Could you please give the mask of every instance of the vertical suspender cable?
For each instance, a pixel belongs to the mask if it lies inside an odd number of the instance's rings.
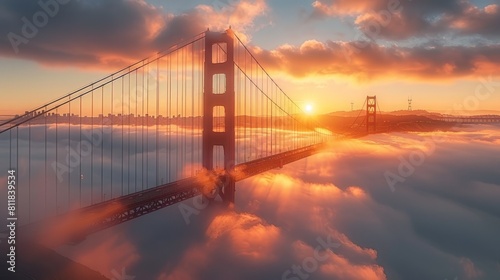
[[[160,122],[159,117],[160,116],[159,111],[159,76],[159,59],[157,59],[156,62],[156,142],[156,147],[155,151],[156,159],[155,169],[156,175],[156,186],[160,185],[159,184],[159,120]]]
[[[68,150],[67,152],[69,153],[71,149],[71,98],[72,97],[68,96],[68,125],[67,123],[68,129]],[[71,172],[68,172],[68,186],[67,191],[68,191],[67,195],[67,199],[68,211],[70,208],[70,201],[71,201],[70,197],[71,177]],[[70,165],[70,171],[71,169],[71,163]]]
[[[105,141],[104,140],[104,85],[101,89],[101,132],[102,136],[101,153],[101,172],[100,176],[101,182],[101,195],[100,202],[104,201],[104,145]]]
[[[146,109],[146,157],[146,170],[145,168],[146,174],[146,184],[144,188],[149,189],[149,137],[150,139],[149,122],[150,117],[149,110],[149,96],[150,98],[149,90],[149,86],[150,80],[149,82],[150,75],[149,62],[147,65],[146,90],[147,94]]]
[[[44,178],[45,178],[44,183],[44,210],[43,212],[45,216],[47,212],[47,173],[48,175],[47,168],[47,164],[48,160],[47,156],[47,145],[48,139],[47,135],[48,131],[47,122],[47,111],[46,113],[47,107],[44,107],[44,122],[45,136],[44,151],[45,155],[44,170],[45,175]]]
[[[110,180],[110,190],[109,199],[113,199],[113,163],[114,161],[113,157],[114,153],[113,149],[114,139],[113,134],[114,136],[114,105],[113,107],[114,101],[114,81],[112,76],[111,81],[111,92],[110,97],[111,101],[110,106],[110,112],[109,116],[110,120],[110,174],[109,172]]]
[[[93,176],[94,172],[93,173],[94,167],[94,151],[93,146],[94,146],[98,143],[94,143],[93,139],[94,131],[94,90],[92,85],[91,100],[91,131],[89,135],[90,135],[91,139],[91,152],[90,157],[91,155],[90,175],[91,180],[90,181],[90,205],[93,205],[93,195],[94,183],[93,185],[94,180]]]
[[[29,121],[28,124],[28,170],[28,222],[32,221],[31,220],[31,121]]]
[[[79,143],[79,156],[80,158],[82,154],[81,150],[82,144],[82,97],[79,97]],[[79,170],[79,196],[79,207],[82,207],[82,178],[82,164],[81,160],[83,159],[80,159]]]
[[[121,191],[121,196],[123,196],[124,192],[124,177],[123,179],[124,173],[124,76],[122,76],[121,79],[121,107],[121,135],[121,175],[120,173],[121,185],[120,187]]]

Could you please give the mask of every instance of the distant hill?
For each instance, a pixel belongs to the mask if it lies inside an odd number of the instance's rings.
[[[440,117],[444,115],[467,116],[494,115],[500,116],[500,111],[492,110],[478,110],[470,111],[444,112],[431,112],[424,110],[414,110],[410,111],[406,110],[400,110],[396,111],[385,112],[387,111],[378,112],[379,115],[394,116],[422,116],[432,118]],[[342,117],[347,118],[360,116],[364,116],[367,112],[364,110],[356,110],[354,111],[344,111],[332,112],[324,115],[330,117]]]
[[[430,112],[423,110],[414,110],[412,111],[404,110],[377,113],[376,130],[379,133],[385,133],[399,131],[446,131],[452,129],[457,123],[445,121],[442,117],[451,116],[444,113]],[[349,135],[353,137],[359,137],[367,134],[366,127],[366,110],[357,110],[355,111],[346,111],[332,112],[328,114],[315,116],[314,119],[320,123],[326,128],[335,133]],[[484,110],[480,111],[472,111],[468,113],[475,113],[468,115],[456,111],[455,117],[474,116],[480,117],[487,116],[496,116],[500,117],[500,112],[489,110]]]
[[[416,110],[410,111],[404,110],[400,110],[398,111],[386,112],[384,111],[380,113],[383,115],[392,115],[405,116],[409,115],[424,116],[439,116],[440,114],[438,113],[430,112],[423,110]],[[365,110],[357,110],[353,111],[341,111],[328,113],[327,116],[338,117],[356,117],[359,115],[363,115],[365,114]]]
[[[425,110],[414,110],[410,111],[406,110],[398,110],[400,111],[386,112],[382,112],[383,115],[405,116],[425,116],[430,117],[434,116],[438,116],[442,115],[440,113],[430,112],[429,112]]]

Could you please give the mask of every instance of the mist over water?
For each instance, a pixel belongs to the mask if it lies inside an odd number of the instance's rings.
[[[0,162],[0,170],[15,169],[17,173],[18,195],[18,214],[22,224],[27,224],[80,208],[168,183],[194,176],[202,170],[202,130],[175,125],[164,125],[156,127],[132,126],[89,126],[91,125],[38,125],[22,126],[12,131],[0,135],[0,156],[5,160]],[[236,132],[236,164],[250,161],[279,153],[305,145],[312,136],[313,132],[298,132],[265,128],[245,128],[237,127]],[[221,149],[214,151],[214,167],[221,167],[223,158]],[[0,188],[6,186],[6,174],[0,174]],[[1,200],[0,207],[7,207],[7,201]],[[280,143],[294,143],[287,147],[280,147]],[[270,139],[279,140],[277,144],[270,144]],[[7,213],[1,213],[0,217],[6,217]]]
[[[142,279],[301,279],[292,269],[299,266],[301,273],[315,279],[496,279],[500,273],[498,250],[500,246],[500,172],[500,130],[498,126],[465,126],[450,132],[378,134],[359,139],[335,142],[327,151],[284,167],[245,180],[237,184],[236,202],[233,209],[227,209],[217,203],[201,209],[194,199],[186,201],[182,205],[195,210],[185,219],[178,204],[90,236],[77,246],[62,246],[59,252],[110,277],[113,270],[120,271],[125,268],[127,274]],[[409,162],[411,153],[421,151],[426,157],[403,182],[398,182],[392,191],[384,175],[387,171],[398,174],[398,168],[406,157]],[[320,259],[314,258],[319,239],[339,245],[318,250]],[[431,134],[441,141],[431,144]]]

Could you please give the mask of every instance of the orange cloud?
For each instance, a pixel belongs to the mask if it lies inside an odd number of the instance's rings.
[[[334,252],[330,250],[327,250],[321,253],[326,255],[323,262],[318,261],[319,265],[318,269],[321,274],[330,279],[335,279],[352,280],[359,279],[382,280],[387,279],[385,275],[383,267],[375,264],[358,264],[353,262],[348,258],[340,254]],[[342,246],[349,246],[349,250],[355,249],[361,257],[367,259],[366,262],[374,262],[376,259],[376,252],[371,249],[363,249],[353,243],[343,234],[336,233],[336,237],[340,237]],[[314,248],[300,241],[295,241],[292,245],[292,250],[295,256],[295,259],[300,262],[310,257],[315,255]],[[351,256],[354,259],[359,258],[359,256],[355,258]],[[347,248],[343,248],[344,251]]]
[[[498,26],[500,23],[500,6],[497,4],[492,4],[487,6],[482,9],[469,3],[465,2],[463,5],[463,9],[461,13],[457,14],[449,14],[444,17],[441,24],[449,26],[462,34],[494,34],[498,35]]]
[[[219,215],[214,218],[209,225],[205,234],[207,238],[205,243],[193,246],[186,251],[181,258],[181,261],[171,270],[168,265],[158,278],[159,280],[176,279],[181,279],[185,280],[194,279],[198,279],[198,273],[209,268],[213,262],[218,262],[218,260],[213,258],[214,255],[227,254],[243,263],[263,264],[276,261],[280,251],[277,247],[283,237],[280,229],[273,225],[268,224],[260,218],[251,214],[244,213],[240,214],[233,212],[227,212]]]
[[[118,0],[103,2],[96,2],[91,5],[87,5],[82,2],[72,2],[60,7],[61,15],[52,20],[26,44],[12,44],[7,40],[4,44],[0,44],[0,56],[32,60],[48,66],[76,66],[84,68],[114,69],[128,66],[132,63],[156,53],[184,40],[192,39],[196,35],[204,31],[209,27],[213,30],[225,30],[232,25],[243,39],[248,38],[245,34],[248,28],[252,26],[255,19],[265,14],[268,8],[265,0],[252,1],[248,0],[238,1],[219,8],[208,5],[200,5],[181,14],[168,13],[161,8],[150,4],[143,0],[132,1]],[[30,6],[25,3],[9,5],[0,4],[0,8],[5,14],[14,16],[0,18],[0,33],[14,32],[21,37],[22,27],[17,20],[17,15],[29,15],[33,9],[39,8],[34,1]]]
[[[108,217],[120,212],[123,211],[123,206],[117,203],[113,203],[102,207],[97,211],[92,212],[83,210],[76,210],[44,222],[43,224],[33,224],[37,233],[36,237],[37,241],[47,246],[58,246],[62,244],[78,241],[79,237],[84,237],[79,235],[83,234],[87,234],[93,225],[97,223],[106,217]]]
[[[376,0],[372,1],[358,0],[324,0],[320,1],[314,1],[312,5],[317,15],[325,15],[329,16],[342,15],[350,15],[357,14],[365,12],[379,8],[387,4],[387,0]]]
[[[277,257],[275,247],[281,236],[280,229],[272,225],[267,225],[258,217],[248,214],[243,214],[229,213],[229,214],[217,216],[210,225],[206,233],[210,240],[215,240],[226,234],[229,234],[229,246],[236,256],[240,256],[247,260],[259,262],[267,262],[274,261]]]
[[[353,1],[341,0],[318,0],[313,3],[313,11],[312,18],[333,17],[345,15],[356,16],[355,25],[366,35],[372,39],[390,39],[425,38],[438,35],[451,34],[497,38],[500,33],[497,27],[500,23],[500,10],[498,4],[491,4],[482,8],[477,6],[469,0],[418,1],[385,0],[367,1],[357,0]],[[370,33],[370,29],[377,29],[376,36]]]
[[[272,51],[268,51],[254,48],[259,61],[263,64],[265,69],[286,73],[294,77],[332,76],[336,75],[352,77],[360,80],[381,79],[412,79],[439,80],[488,75],[493,71],[500,71],[500,45],[493,45],[473,47],[459,46],[420,46],[414,47],[382,46],[369,42],[339,42],[329,41],[325,42],[307,41],[300,46],[283,45]]]
[[[237,32],[237,34],[244,42],[248,42],[249,39],[246,33],[249,28],[254,26],[255,19],[264,15],[269,9],[265,0],[257,0],[253,1],[249,0],[243,0],[241,1],[229,1],[230,3],[221,7],[218,11],[216,7],[208,5],[199,5],[196,9],[199,15],[203,15],[202,19],[206,26],[213,30],[224,30],[230,27]]]
[[[111,235],[102,235],[100,240],[93,240],[85,245],[85,247],[78,249],[72,246],[67,246],[60,249],[63,255],[71,255],[71,258],[77,262],[89,267],[109,277],[113,277],[113,270],[120,274],[123,268],[129,268],[141,258],[136,247],[127,237],[120,233],[116,232]]]
[[[354,280],[358,279],[377,280],[383,280],[387,279],[387,278],[382,267],[377,265],[355,265],[351,264],[348,260],[340,256],[333,254],[328,263],[321,267],[321,271],[333,279]]]

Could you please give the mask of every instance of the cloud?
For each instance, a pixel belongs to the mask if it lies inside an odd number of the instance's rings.
[[[268,224],[260,218],[250,214],[241,214],[226,212],[214,217],[211,221],[205,233],[205,242],[201,245],[199,244],[188,249],[181,257],[179,264],[173,269],[166,267],[164,271],[160,275],[157,279],[197,279],[208,271],[212,273],[223,270],[224,264],[219,262],[222,260],[232,258],[237,261],[236,266],[241,267],[247,264],[251,266],[264,266],[268,263],[276,262],[279,255],[277,255],[283,245],[281,239],[284,238],[280,229],[273,225]],[[237,278],[239,274],[237,270],[232,269],[224,273],[227,275],[232,275]],[[225,279],[232,279],[227,276],[220,276]]]
[[[360,139],[336,141],[327,151],[278,169],[238,182],[234,209],[215,203],[191,217],[191,223],[187,226],[177,206],[172,206],[90,236],[77,246],[58,248],[59,252],[107,275],[115,268],[119,272],[123,266],[128,274],[147,279],[281,279],[286,271],[299,267],[313,279],[455,279],[494,279],[500,272],[496,248],[500,246],[498,238],[500,231],[500,209],[496,198],[500,195],[500,182],[497,157],[500,134],[497,126],[467,126],[447,132],[379,134]],[[415,172],[391,191],[384,177],[384,172],[388,170],[396,172],[402,158],[408,158],[412,151],[423,151],[427,156],[422,164],[415,167]],[[318,240],[337,245],[324,250]],[[430,136],[437,136],[441,140],[429,146]],[[194,200],[186,200],[185,205],[192,205]],[[320,257],[314,264],[315,251]]]
[[[328,259],[319,267],[319,272],[311,277],[322,277],[319,279],[334,279],[353,280],[361,278],[363,279],[378,280],[383,280],[387,279],[385,274],[383,268],[377,265],[369,264],[356,264],[351,262],[352,257],[345,257],[341,254],[337,254],[331,251],[326,252]],[[314,248],[299,241],[297,241],[292,244],[293,250],[298,256],[302,260],[314,255]],[[374,250],[366,250],[370,252]],[[349,240],[346,241],[352,244]]]
[[[499,9],[497,4],[490,4],[482,8],[477,6],[468,0],[454,0],[434,1],[428,0],[416,1],[394,0],[360,1],[328,0],[319,0],[312,3],[313,11],[310,18],[317,19],[327,17],[350,16],[355,17],[355,25],[364,32],[375,25],[381,27],[376,39],[382,39],[397,40],[413,38],[425,38],[429,36],[437,36],[441,34],[455,34],[459,36],[480,36],[486,38],[498,38],[500,33],[497,27],[500,21]]]
[[[318,76],[348,76],[363,80],[400,78],[413,79],[451,79],[489,74],[498,70],[500,46],[496,44],[451,46],[440,43],[430,43],[405,47],[394,44],[379,45],[375,41],[379,38],[398,40],[419,36],[436,36],[446,29],[463,34],[493,35],[498,31],[499,7],[495,4],[480,8],[466,1],[414,1],[410,3],[390,1],[343,1],[323,0],[314,2],[313,7],[317,14],[325,16],[351,16],[358,28],[368,36],[350,41],[325,41],[309,40],[299,46],[283,45],[273,50],[264,50],[255,45],[252,49],[266,69],[282,72],[295,77]],[[84,2],[72,1],[65,5],[60,5],[58,13],[25,44],[20,44],[17,55],[6,35],[0,43],[0,56],[27,59],[51,66],[64,66],[115,69],[129,65],[140,59],[187,39],[209,28],[213,30],[222,30],[231,25],[245,43],[250,42],[256,19],[266,15],[270,9],[265,0],[252,1],[248,0],[234,1],[220,7],[216,5],[199,5],[189,10],[175,14],[141,0],[127,1],[123,0],[101,1],[92,0]],[[14,1],[4,1],[0,6],[3,12],[0,18],[0,33],[22,35],[23,17],[32,21],[34,15],[42,9],[36,2],[29,4]]]
[[[268,12],[269,8],[265,0],[245,1],[229,1],[230,3],[224,6],[219,10],[212,6],[208,5],[201,5],[196,8],[198,14],[203,16],[205,22],[210,29],[221,30],[225,30],[230,26],[236,31],[238,36],[245,42],[249,41],[248,32],[250,28],[254,27],[254,22],[256,18],[263,16]]]
[[[229,245],[232,251],[245,258],[251,261],[268,262],[275,261],[277,256],[275,254],[275,245],[281,236],[280,229],[273,225],[267,225],[260,219],[251,215],[244,214],[240,215],[229,214],[216,217],[207,230],[207,235],[211,240],[215,240],[226,234],[229,234]]]
[[[180,41],[189,39],[209,28],[224,30],[232,25],[243,33],[252,25],[254,20],[267,10],[267,6],[265,0],[251,1],[243,0],[230,4],[218,11],[210,6],[202,5],[178,14],[174,14],[152,5],[143,0],[113,0],[104,2],[95,0],[83,1],[71,1],[67,4],[58,6],[58,11],[41,27],[31,36],[26,37],[23,31],[23,17],[32,23],[35,15],[44,9],[35,2],[27,3],[9,0],[1,3],[2,16],[0,16],[0,34],[5,34],[0,44],[0,56],[28,59],[50,66],[72,66],[102,68],[108,67],[112,68],[123,67],[133,63],[156,52],[164,50]],[[26,44],[11,40],[7,35],[11,33],[28,38]]]
[[[268,51],[257,48],[253,50],[256,54],[258,59],[266,69],[287,73],[294,77],[321,76],[330,76],[334,75],[349,76],[361,79],[392,79],[396,78],[409,79],[452,79],[464,77],[489,75],[492,71],[496,71],[500,62],[500,45],[490,45],[478,47],[433,45],[429,46],[402,47],[394,45],[388,46],[382,46],[372,42],[345,42],[333,41],[321,42],[312,40],[304,42],[301,46],[283,45],[274,50]]]
[[[271,67],[298,77],[321,75],[337,75],[352,76],[362,79],[392,79],[396,78],[413,79],[453,79],[465,77],[487,75],[498,70],[500,45],[487,40],[497,38],[500,33],[497,27],[500,23],[500,9],[498,4],[489,4],[482,8],[468,0],[420,1],[385,0],[367,1],[320,0],[313,2],[311,18],[319,20],[326,17],[340,17],[356,26],[360,33],[351,41],[332,41],[316,42],[315,47],[304,50],[302,47],[285,45],[262,55]],[[401,47],[400,42],[408,44]],[[310,45],[309,41],[302,45]]]
[[[115,67],[123,61],[127,63],[137,60],[137,56],[144,56],[152,51],[151,46],[160,28],[173,21],[162,14],[161,10],[143,1],[131,1],[113,0],[104,2],[90,0],[92,1],[70,1],[67,5],[59,5],[59,10],[54,16],[50,18],[45,26],[39,28],[34,37],[30,39],[28,43],[19,45],[19,53],[16,55],[9,41],[2,41],[0,52],[3,56],[24,58],[52,65],[66,65],[72,63],[85,66],[99,64],[103,66]],[[43,10],[35,1],[28,4],[15,1],[6,1],[1,3],[3,11],[10,16],[2,18],[1,33],[6,34],[12,32],[20,36],[26,37],[22,31],[23,23],[20,18],[24,18],[33,23],[33,15]]]
[[[458,13],[445,15],[441,23],[443,25],[450,26],[452,30],[455,30],[459,33],[465,35],[484,35],[490,37],[498,38],[500,35],[500,30],[497,28],[500,23],[500,8],[498,4],[494,4],[488,5],[483,8],[482,9],[469,3],[465,2],[462,10]]]
[[[319,18],[326,16],[353,15],[376,9],[382,8],[386,2],[385,0],[368,1],[360,0],[348,1],[350,0],[322,0],[318,1],[313,1],[312,6],[314,11],[312,17]]]
[[[121,272],[123,268],[129,267],[140,260],[141,256],[137,252],[137,250],[128,238],[122,234],[118,233],[100,241],[95,241],[83,250],[75,250],[75,247],[67,246],[62,249],[67,254],[72,255],[75,261],[86,266],[91,267],[96,271],[100,271],[105,275],[109,277],[113,277],[113,271]]]
[[[368,279],[386,279],[382,268],[375,264],[378,255],[374,250],[356,245],[346,236],[332,228],[318,228],[313,224],[304,222],[303,229],[268,223],[259,212],[263,210],[258,210],[252,213],[246,212],[222,212],[217,216],[209,218],[209,223],[202,244],[195,244],[185,251],[181,257],[181,261],[173,268],[168,265],[157,279],[210,279],[217,274],[220,279],[229,279],[282,278],[283,273],[295,265],[302,265],[305,259],[314,256],[314,251],[318,244],[313,236],[338,241],[341,247],[330,250],[322,250],[322,259],[313,275],[314,279],[356,279],[360,275],[364,275]],[[300,192],[293,192],[295,180],[287,176],[279,176],[276,180],[276,184],[290,185],[290,189],[282,191],[273,188],[273,193],[268,202],[277,200],[274,195],[283,197],[287,203],[295,201]],[[276,218],[288,218],[304,209],[287,207],[293,205],[274,205],[283,210],[289,208],[290,212],[278,211]],[[250,197],[254,211],[258,208],[256,200],[262,199],[263,192],[254,189]],[[342,197],[356,197],[348,192],[343,196],[339,190],[331,189]],[[231,268],[220,262],[224,260],[232,262]],[[298,226],[300,218],[289,225]],[[307,220],[308,210],[301,216]],[[256,181],[262,181],[262,178],[255,178]],[[315,240],[315,244],[308,240]],[[253,182],[248,183],[255,186]],[[288,197],[286,193],[293,197]]]

